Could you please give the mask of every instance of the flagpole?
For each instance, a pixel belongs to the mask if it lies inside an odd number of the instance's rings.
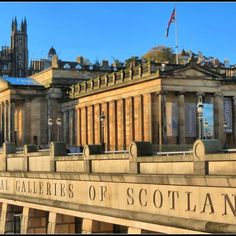
[[[176,8],[175,6],[175,27],[176,41],[176,47],[175,45],[176,49],[176,64],[178,64],[178,40],[177,25],[177,19],[176,14],[177,16],[176,11],[177,13]]]

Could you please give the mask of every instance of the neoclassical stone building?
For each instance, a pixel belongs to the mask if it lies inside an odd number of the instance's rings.
[[[236,86],[233,74],[235,70],[226,68],[219,70],[201,66],[191,62],[185,65],[168,65],[149,63],[137,66],[130,69],[121,70],[117,72],[58,68],[54,60],[50,68],[26,78],[2,77],[0,87],[0,132],[1,144],[5,141],[16,142],[18,146],[28,143],[34,143],[40,145],[46,145],[51,140],[58,140],[58,133],[60,139],[73,146],[104,143],[107,150],[126,150],[132,141],[151,141],[156,149],[162,144],[185,145],[192,144],[199,136],[199,115],[197,111],[197,105],[200,99],[203,103],[203,118],[201,123],[203,138],[217,138],[223,144],[227,141],[227,145],[232,147],[236,145],[236,111],[235,106]],[[62,126],[58,127],[55,120],[60,117],[62,121]],[[52,127],[47,126],[50,118],[53,122]]]
[[[236,87],[232,69],[222,69],[219,71],[198,65],[191,62],[185,65],[164,65],[152,63],[148,63],[131,69],[109,74],[80,83],[71,87],[70,96],[71,101],[62,104],[62,109],[64,120],[64,138],[67,143],[78,145],[81,144],[95,144],[105,142],[107,150],[122,150],[127,149],[129,145],[133,140],[138,141],[150,141],[157,147],[162,144],[192,144],[199,136],[199,123],[197,109],[197,105],[200,99],[203,103],[203,118],[201,124],[202,128],[203,138],[214,138],[219,139],[223,145],[227,137],[227,145],[232,146],[236,146],[236,112],[235,105]],[[104,125],[100,120],[101,114],[104,114]],[[71,119],[69,114],[73,114]]]
[[[56,141],[58,132],[62,133],[63,126],[58,127],[56,124],[57,117],[62,118],[61,107],[63,102],[68,101],[68,92],[70,86],[79,82],[87,80],[105,73],[107,71],[95,70],[84,70],[59,68],[57,64],[57,58],[54,57],[51,67],[30,77],[10,77],[6,76],[0,78],[0,143],[6,142],[15,142],[17,146],[21,146],[26,143],[32,143],[40,145],[45,145],[49,143],[49,137],[51,141]],[[53,123],[50,129],[48,126],[48,119],[51,118]]]

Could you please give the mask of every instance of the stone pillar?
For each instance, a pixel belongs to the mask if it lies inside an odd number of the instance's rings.
[[[87,234],[92,233],[93,225],[93,220],[91,219],[85,219],[85,217],[82,221],[82,229],[81,233],[83,234]]]
[[[8,141],[8,104],[6,101],[4,104],[4,141]]]
[[[236,96],[234,96],[233,99],[233,137],[234,147],[236,144]]]
[[[143,141],[143,116],[142,95],[139,95],[134,97],[134,127],[135,125],[134,132],[134,140],[137,141]]]
[[[82,221],[82,228],[81,233],[83,234],[100,233],[113,233],[113,224],[103,222],[95,221],[97,220],[88,219],[84,218]]]
[[[55,233],[56,225],[56,219],[57,213],[53,212],[49,212],[48,225],[47,230],[47,234],[53,234]]]
[[[223,97],[222,93],[215,93],[214,96],[214,119],[215,117],[214,124],[215,137],[217,140],[218,138],[220,142],[223,146],[225,138],[224,129],[223,124],[224,126],[224,114]]]
[[[96,144],[100,144],[101,140],[101,126],[100,121],[101,123],[100,119],[101,111],[101,106],[100,104],[96,104],[94,107],[94,127],[95,133],[94,131],[95,141],[94,139],[95,143]]]
[[[65,141],[68,145],[69,141],[69,112],[67,111],[66,110],[63,114],[63,129],[64,143]]]
[[[76,122],[77,130],[76,136],[77,134],[77,145],[80,145],[81,143],[81,109],[79,108],[77,108],[77,118]]]
[[[0,220],[0,233],[3,234],[5,233],[6,220],[8,205],[7,203],[2,203],[1,213]]]
[[[110,109],[108,104],[107,102],[103,104],[102,107],[102,111],[103,111],[105,116],[104,125],[104,139],[105,145],[108,151],[109,149],[110,151],[110,141],[109,134],[110,136],[109,127],[110,118],[109,115],[109,109]]]
[[[140,228],[128,227],[128,234],[141,234],[141,229]]]
[[[125,99],[125,113],[126,131],[126,135],[125,133],[126,139],[126,145],[129,146],[134,139],[134,112],[133,101],[133,97],[129,97]]]
[[[82,143],[83,145],[88,144],[87,133],[87,107],[82,107],[81,110],[81,131]]]
[[[30,100],[26,99],[23,108],[23,142],[24,144],[29,143],[31,143],[31,122],[30,115],[31,113]]]
[[[15,112],[15,103],[13,102],[9,102],[8,113],[8,125],[9,129],[8,132],[9,142],[14,142],[15,140],[14,136],[16,135],[14,135],[15,129],[15,118],[14,120]]]
[[[159,123],[159,145],[165,144],[167,143],[167,139],[166,120],[166,92],[162,91],[161,91],[158,98],[159,113],[158,117]]]
[[[27,234],[28,225],[29,213],[29,208],[27,207],[23,207],[23,211],[21,220],[21,224],[20,233],[23,234]]]
[[[74,126],[75,120],[74,113],[74,109],[70,109],[72,110],[69,110],[69,143],[70,145],[74,145],[75,143],[74,137],[75,131],[75,124]]]
[[[117,133],[116,116],[116,101],[113,101],[109,102],[109,128],[112,132],[112,134],[110,136],[110,150],[116,150],[117,142]]]
[[[94,144],[94,109],[93,105],[92,105],[88,107],[88,144]]]
[[[73,135],[74,141],[74,145],[77,145],[78,141],[77,139],[78,129],[77,130],[78,126],[77,128],[78,113],[76,108],[74,108],[74,126]]]
[[[185,106],[184,95],[183,93],[179,93],[178,100],[178,132],[179,142],[177,143],[181,144],[185,144]]]
[[[125,128],[124,109],[124,99],[119,99],[117,102],[117,133],[118,135],[117,140],[118,150],[125,150],[126,148],[125,132]]]
[[[152,142],[152,112],[151,105],[152,107],[151,94],[149,93],[143,95],[143,121],[144,141],[147,141]]]

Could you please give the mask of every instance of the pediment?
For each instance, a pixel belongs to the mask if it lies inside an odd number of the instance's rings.
[[[219,78],[222,76],[218,73],[202,67],[197,66],[193,65],[195,66],[188,66],[181,68],[176,69],[172,71],[171,75],[174,76],[188,77],[192,77],[197,78],[195,77],[201,78],[199,77]]]
[[[193,77],[191,76],[196,77],[202,77],[209,76],[209,74],[207,73],[205,73],[196,69],[184,69],[186,70],[178,71],[174,72],[173,75],[182,76]]]

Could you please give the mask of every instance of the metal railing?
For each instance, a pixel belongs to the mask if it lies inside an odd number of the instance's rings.
[[[152,154],[158,155],[162,155],[160,156],[164,155],[168,156],[175,155],[181,155],[185,156],[186,155],[193,154],[193,151],[175,151],[171,152],[155,152]]]

